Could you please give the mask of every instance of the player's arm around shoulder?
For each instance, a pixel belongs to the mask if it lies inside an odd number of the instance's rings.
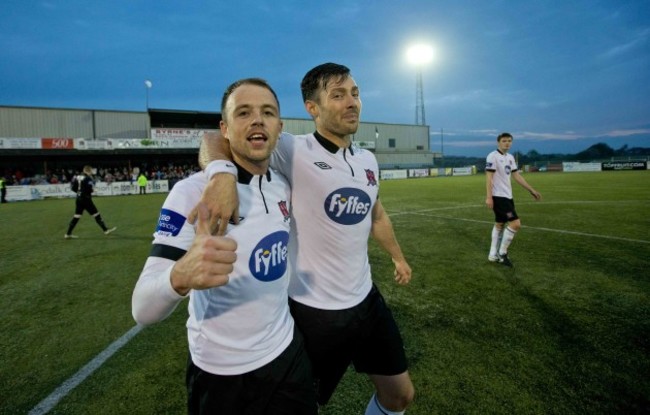
[[[409,284],[412,274],[411,268],[402,252],[401,248],[396,238],[392,224],[388,215],[385,211],[380,201],[378,199],[372,210],[372,221],[371,234],[383,249],[390,254],[395,267],[394,276],[397,283],[401,285]]]

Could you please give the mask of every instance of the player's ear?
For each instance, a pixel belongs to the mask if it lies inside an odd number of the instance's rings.
[[[220,126],[221,134],[224,138],[228,139],[228,127],[226,122],[222,119],[220,122]]]
[[[305,108],[312,118],[316,118],[318,116],[319,112],[319,108],[318,106],[315,102],[311,100],[308,100],[304,102]]]

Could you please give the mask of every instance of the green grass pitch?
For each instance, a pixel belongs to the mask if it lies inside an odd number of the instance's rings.
[[[391,261],[373,241],[369,252],[375,280],[386,298],[402,330],[417,396],[407,414],[575,414],[650,413],[650,171],[525,174],[528,181],[545,196],[537,203],[514,182],[516,204],[523,226],[510,248],[514,270],[487,261],[493,215],[485,206],[485,176],[435,178],[382,181],[380,195],[413,271],[413,282],[404,288],[393,283]],[[106,237],[86,213],[75,230],[79,240],[62,239],[75,206],[72,199],[13,203],[0,205],[1,250],[0,283],[0,414],[25,414],[135,325],[130,312],[131,292],[148,253],[159,209],[166,195],[153,195],[94,198],[108,226],[119,226],[116,232]],[[166,321],[144,329],[54,407],[51,414],[185,414],[184,374],[187,352],[185,328],[186,302]],[[349,370],[322,415],[362,414],[373,389],[365,377]]]

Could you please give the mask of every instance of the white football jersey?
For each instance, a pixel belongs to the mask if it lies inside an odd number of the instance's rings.
[[[190,291],[187,326],[190,352],[195,365],[210,373],[225,375],[235,375],[250,372],[270,362],[283,352],[293,339],[294,323],[288,309],[287,292],[289,282],[287,250],[290,224],[290,188],[285,178],[271,171],[263,176],[253,176],[239,168],[238,185],[240,222],[237,226],[229,223],[226,235],[237,242],[237,259],[227,284],[216,288]],[[206,173],[200,172],[175,184],[163,205],[150,254],[134,291],[133,300],[134,317],[139,321],[154,322],[165,318],[182,298],[172,289],[169,276],[172,266],[190,247],[195,237],[195,227],[186,221],[188,214],[196,206],[207,183]]]
[[[508,153],[503,153],[498,150],[495,150],[488,155],[486,159],[486,171],[494,172],[492,187],[492,196],[503,197],[512,199],[511,174],[518,170],[514,157]]]
[[[286,176],[291,183],[293,195],[291,233],[289,248],[291,278],[288,295],[294,300],[312,307],[333,310],[349,308],[358,304],[366,297],[372,286],[371,271],[368,259],[368,240],[372,223],[372,210],[378,196],[378,181],[379,173],[377,161],[371,152],[356,147],[340,148],[316,134],[294,136],[283,133],[271,158],[271,165]]]

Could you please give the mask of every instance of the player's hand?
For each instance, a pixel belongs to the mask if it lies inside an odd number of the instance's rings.
[[[412,271],[408,263],[404,260],[397,261],[393,259],[393,262],[395,266],[394,276],[397,283],[401,285],[405,285],[409,283],[412,275]]]
[[[196,236],[192,245],[185,255],[174,265],[170,276],[173,288],[181,295],[185,295],[191,289],[201,290],[227,284],[229,280],[228,274],[232,272],[236,256],[235,252],[237,245],[233,239],[220,236],[212,236],[211,231],[208,208],[200,202],[197,208]]]
[[[493,198],[491,197],[487,197],[485,201],[486,206],[490,209],[493,209]]]
[[[535,190],[531,190],[530,193],[536,201],[540,201],[542,199],[542,195],[537,191]]]
[[[210,230],[212,234],[220,236],[225,234],[228,224],[231,219],[235,224],[239,223],[239,213],[238,209],[239,205],[238,195],[236,185],[236,177],[228,173],[218,173],[213,176],[204,190],[199,204],[204,204],[209,209],[209,220]],[[191,212],[187,219],[190,223],[194,224],[198,215],[198,204]]]

